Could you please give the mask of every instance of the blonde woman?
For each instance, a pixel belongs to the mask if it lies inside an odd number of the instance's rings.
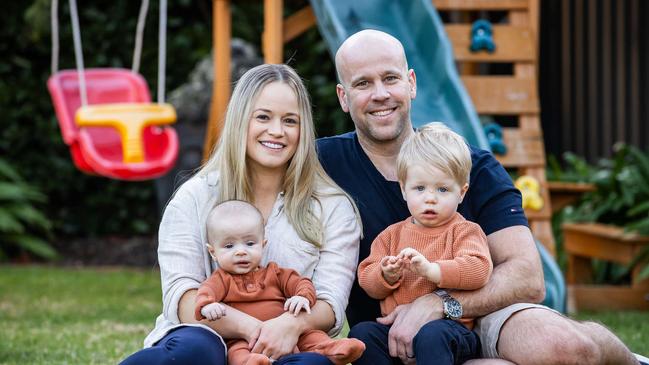
[[[160,225],[158,255],[161,272],[163,299],[163,312],[157,319],[155,328],[144,341],[145,348],[125,360],[122,364],[161,364],[173,359],[175,364],[226,364],[226,351],[223,339],[242,338],[248,341],[252,352],[262,354],[279,364],[331,364],[324,356],[312,353],[292,354],[300,334],[307,329],[319,329],[335,336],[343,326],[344,313],[355,274],[361,230],[359,219],[352,201],[325,173],[318,161],[315,149],[315,136],[309,97],[301,80],[291,67],[284,65],[261,65],[250,70],[237,82],[227,109],[222,137],[211,157],[197,174],[179,188],[166,208]],[[286,313],[274,319],[263,322],[227,306],[226,315],[217,321],[195,321],[193,313],[198,286],[217,268],[206,249],[207,240],[205,230],[207,214],[216,203],[233,199],[250,201],[264,216],[267,244],[261,264],[273,261],[311,279],[316,289],[317,301],[309,314],[302,313],[296,317]],[[251,291],[259,289],[250,284],[244,289]]]

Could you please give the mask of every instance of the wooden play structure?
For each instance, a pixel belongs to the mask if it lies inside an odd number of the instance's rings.
[[[552,212],[545,172],[546,160],[540,120],[540,109],[538,93],[538,42],[539,4],[538,0],[479,0],[467,1],[437,0],[433,2],[439,12],[455,12],[457,18],[471,20],[471,16],[477,12],[505,12],[505,22],[493,25],[493,36],[496,47],[494,53],[480,52],[472,53],[469,49],[471,23],[454,23],[446,25],[446,31],[453,45],[455,57],[458,63],[463,82],[472,99],[478,114],[493,116],[495,120],[502,116],[514,117],[518,125],[503,128],[503,138],[508,150],[505,155],[495,155],[505,168],[514,170],[520,175],[527,175],[536,178],[540,186],[540,194],[544,202],[540,210],[526,209],[526,214],[535,237],[540,240],[551,253],[555,254],[555,245],[551,227],[551,216]],[[480,73],[480,64],[504,63],[513,65],[511,75],[489,75]]]
[[[538,36],[539,0],[434,0],[433,5],[442,14],[446,13],[451,21],[445,24],[445,30],[451,42],[462,80],[472,100],[479,115],[492,116],[496,120],[504,116],[516,121],[516,125],[503,128],[503,139],[509,150],[506,154],[496,157],[504,166],[519,175],[533,176],[539,183],[541,196],[544,202],[540,210],[525,209],[533,233],[551,253],[555,254],[555,245],[550,223],[552,211],[545,174],[546,161],[540,121],[540,110],[538,92]],[[231,82],[230,70],[231,13],[229,0],[213,0],[213,30],[215,79],[209,121],[204,150],[204,156],[208,155],[219,135],[221,129],[219,124],[229,99]],[[281,63],[283,59],[283,45],[316,24],[316,18],[310,5],[284,19],[282,0],[264,0],[264,32],[262,36],[263,59],[268,63]],[[493,39],[497,46],[493,53],[470,51],[471,31],[471,22],[489,12],[505,13],[504,20],[493,26]],[[481,72],[481,64],[511,64],[511,75],[489,75]]]

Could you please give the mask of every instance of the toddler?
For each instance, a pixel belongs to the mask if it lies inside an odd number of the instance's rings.
[[[463,138],[440,123],[431,123],[421,128],[403,144],[397,159],[397,173],[400,186],[411,216],[385,229],[372,243],[370,255],[360,263],[358,270],[359,285],[372,297],[379,300],[383,317],[389,314],[399,305],[410,303],[421,296],[435,292],[443,302],[444,318],[432,321],[423,326],[414,338],[412,353],[405,352],[407,357],[415,359],[418,365],[429,364],[460,364],[479,355],[480,344],[478,336],[472,331],[472,319],[462,318],[462,306],[443,289],[473,290],[484,286],[489,278],[492,268],[486,236],[477,224],[467,221],[456,211],[468,189],[471,161],[470,151]],[[355,364],[392,364],[393,359],[388,352],[388,334],[391,327],[375,322],[362,322],[351,328],[350,337],[362,339],[368,348]]]

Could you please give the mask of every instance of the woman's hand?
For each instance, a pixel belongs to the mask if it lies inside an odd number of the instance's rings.
[[[256,341],[249,341],[249,345],[252,353],[259,353],[276,360],[280,357],[294,352],[299,337],[302,331],[299,317],[295,317],[291,314],[287,312],[277,317],[269,320],[262,323],[259,329]]]

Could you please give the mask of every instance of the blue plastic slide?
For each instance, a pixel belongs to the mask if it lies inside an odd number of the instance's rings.
[[[441,19],[429,0],[310,0],[317,19],[318,26],[333,56],[343,40],[350,35],[364,29],[377,29],[393,35],[403,43],[410,68],[414,69],[417,77],[417,96],[412,105],[412,122],[416,127],[434,121],[441,121],[466,138],[470,144],[488,150],[488,143],[471,100],[459,78],[454,62],[451,44],[446,36]]]

